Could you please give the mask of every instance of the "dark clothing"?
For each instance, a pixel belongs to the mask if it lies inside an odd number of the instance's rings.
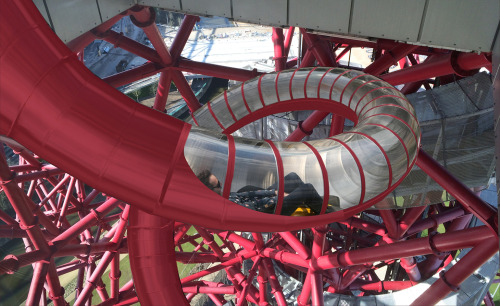
[[[284,177],[284,192],[289,194],[283,198],[283,204],[281,214],[290,216],[299,206],[307,206],[316,214],[320,213],[322,206],[323,200],[311,184],[305,184],[296,173],[293,172]],[[278,184],[273,184],[268,189],[264,189],[254,186],[249,185],[242,188],[235,193],[231,193],[229,199],[233,202],[260,212],[274,213],[277,202],[277,198],[276,191]]]
[[[268,190],[251,188],[247,188],[246,191],[240,192],[241,188],[238,193],[230,193],[229,200],[235,203],[246,207],[260,212],[273,213],[277,202],[277,197],[274,190]],[[256,187],[254,186],[244,186],[247,187]]]

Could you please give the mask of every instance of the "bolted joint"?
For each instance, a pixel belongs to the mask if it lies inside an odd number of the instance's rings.
[[[303,127],[303,122],[305,121],[299,121],[298,126],[298,127],[304,134],[309,136],[310,135],[314,132],[312,130],[310,131],[305,130]]]
[[[62,299],[64,300],[65,289],[62,287],[61,286],[60,291],[58,295],[53,295],[52,292],[49,292],[49,298],[54,301]]]
[[[458,292],[460,289],[460,287],[454,285],[447,280],[445,275],[446,275],[445,271],[441,271],[439,274],[440,279],[454,292]]]
[[[5,271],[0,271],[0,272],[4,272],[8,274],[13,274],[18,271],[20,266],[19,263],[19,259],[15,255],[9,254],[11,255],[7,255],[4,259],[4,261],[9,261],[9,262],[11,265],[11,267],[7,268],[8,269],[3,268],[1,269]]]
[[[111,271],[109,274],[109,278],[112,280],[118,280],[121,276],[122,275],[121,270],[118,270],[116,274],[116,277],[112,275]]]
[[[479,69],[467,70],[462,69],[459,62],[459,55],[462,53],[455,51],[453,51],[450,56],[450,64],[455,74],[456,74],[462,77],[471,76],[477,73]]]
[[[156,14],[155,10],[151,7],[147,8],[149,12],[144,11],[146,10],[141,10],[131,15],[130,14],[130,19],[134,25],[138,27],[143,28],[150,26],[154,24],[156,19]],[[145,20],[143,21],[139,21],[135,15],[139,14],[143,15],[140,17],[146,17],[148,13],[149,17]]]
[[[433,237],[438,234],[436,231],[429,233],[428,238],[429,242],[429,246],[433,254],[441,258],[446,255],[450,253],[448,252],[442,252],[438,250],[433,240]]]

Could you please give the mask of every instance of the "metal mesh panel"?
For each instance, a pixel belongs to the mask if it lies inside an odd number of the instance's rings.
[[[421,127],[423,150],[435,158],[447,169],[463,183],[469,187],[485,186],[494,169],[494,130],[492,83],[490,75],[486,73],[481,73],[428,91],[423,91],[406,96],[414,107]],[[438,203],[450,199],[448,194],[422,171],[416,165],[411,172],[388,198],[377,207],[381,208],[402,207],[407,207]],[[297,127],[298,122],[306,119],[313,111],[299,111],[270,116],[257,121],[237,131],[235,135],[259,139],[283,140]],[[328,137],[331,120],[330,115],[308,136],[303,140],[309,140]],[[353,124],[347,120],[345,130],[349,130]]]

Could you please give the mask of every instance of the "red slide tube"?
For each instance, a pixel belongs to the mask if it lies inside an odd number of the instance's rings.
[[[147,305],[189,305],[182,291],[175,258],[175,253],[173,241],[173,234],[174,222],[163,218],[151,215],[132,207],[130,212],[128,232],[129,255],[131,264],[131,268],[134,276],[134,283],[136,290],[141,302]],[[161,284],[169,284],[170,288],[166,291]],[[158,243],[158,241],[164,241],[164,243]]]

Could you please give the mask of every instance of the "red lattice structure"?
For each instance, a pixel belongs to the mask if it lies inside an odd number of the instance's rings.
[[[300,305],[323,305],[326,295],[349,296],[370,296],[409,288],[446,269],[435,282],[412,301],[416,305],[430,305],[441,300],[498,251],[498,231],[497,210],[484,202],[421,149],[415,163],[456,199],[448,203],[397,210],[349,210],[315,216],[295,217],[259,213],[237,205],[205,188],[197,179],[182,154],[191,125],[163,114],[171,82],[175,84],[192,112],[202,107],[181,72],[188,72],[244,82],[258,76],[258,72],[187,60],[180,55],[197,20],[196,16],[186,15],[171,46],[165,44],[154,22],[153,10],[146,7],[134,7],[65,45],[55,35],[30,1],[10,1],[2,4],[0,49],[0,140],[19,156],[17,165],[8,165],[4,153],[0,159],[1,193],[7,197],[17,217],[13,218],[5,211],[0,211],[0,237],[23,239],[26,251],[6,256],[0,263],[2,278],[15,277],[21,267],[33,266],[33,275],[26,301],[27,305],[45,304],[49,298],[56,305],[67,304],[60,276],[77,270],[75,305],[91,304],[93,295],[99,295],[101,305],[124,305],[139,302],[145,305],[186,305],[197,295],[206,295],[218,306],[233,298],[237,304],[283,305],[289,302],[281,274],[302,284],[295,302]],[[315,66],[336,67],[342,54],[334,53],[339,47],[374,47],[385,52],[362,70],[394,86],[404,84],[401,93],[413,93],[431,78],[454,74],[465,76],[484,66],[491,71],[491,54],[453,52],[385,41],[374,43],[319,36],[300,29],[307,47],[297,68]],[[149,61],[143,65],[100,80],[79,61],[84,47],[97,38],[103,39]],[[161,73],[153,110],[138,104],[113,88]],[[276,72],[297,66],[297,60],[286,61],[293,31],[274,28],[273,33]],[[155,49],[150,48],[110,30],[111,26],[128,14],[144,31]],[[287,138],[298,142],[330,113],[320,108]],[[120,270],[120,254],[129,253],[133,280],[124,279]],[[180,279],[176,263],[199,264],[200,270]],[[338,114],[332,121],[331,136],[341,134],[345,119]],[[227,275],[227,283],[203,278],[220,271]],[[459,262],[449,267],[457,251],[472,248]],[[467,228],[473,215],[486,225]],[[430,59],[419,64],[412,54],[426,54]],[[393,272],[382,278],[374,272],[383,268]],[[387,72],[389,67],[399,61],[401,70]],[[379,217],[383,222],[366,219],[366,213]],[[183,252],[187,245],[195,246],[193,251]]]

